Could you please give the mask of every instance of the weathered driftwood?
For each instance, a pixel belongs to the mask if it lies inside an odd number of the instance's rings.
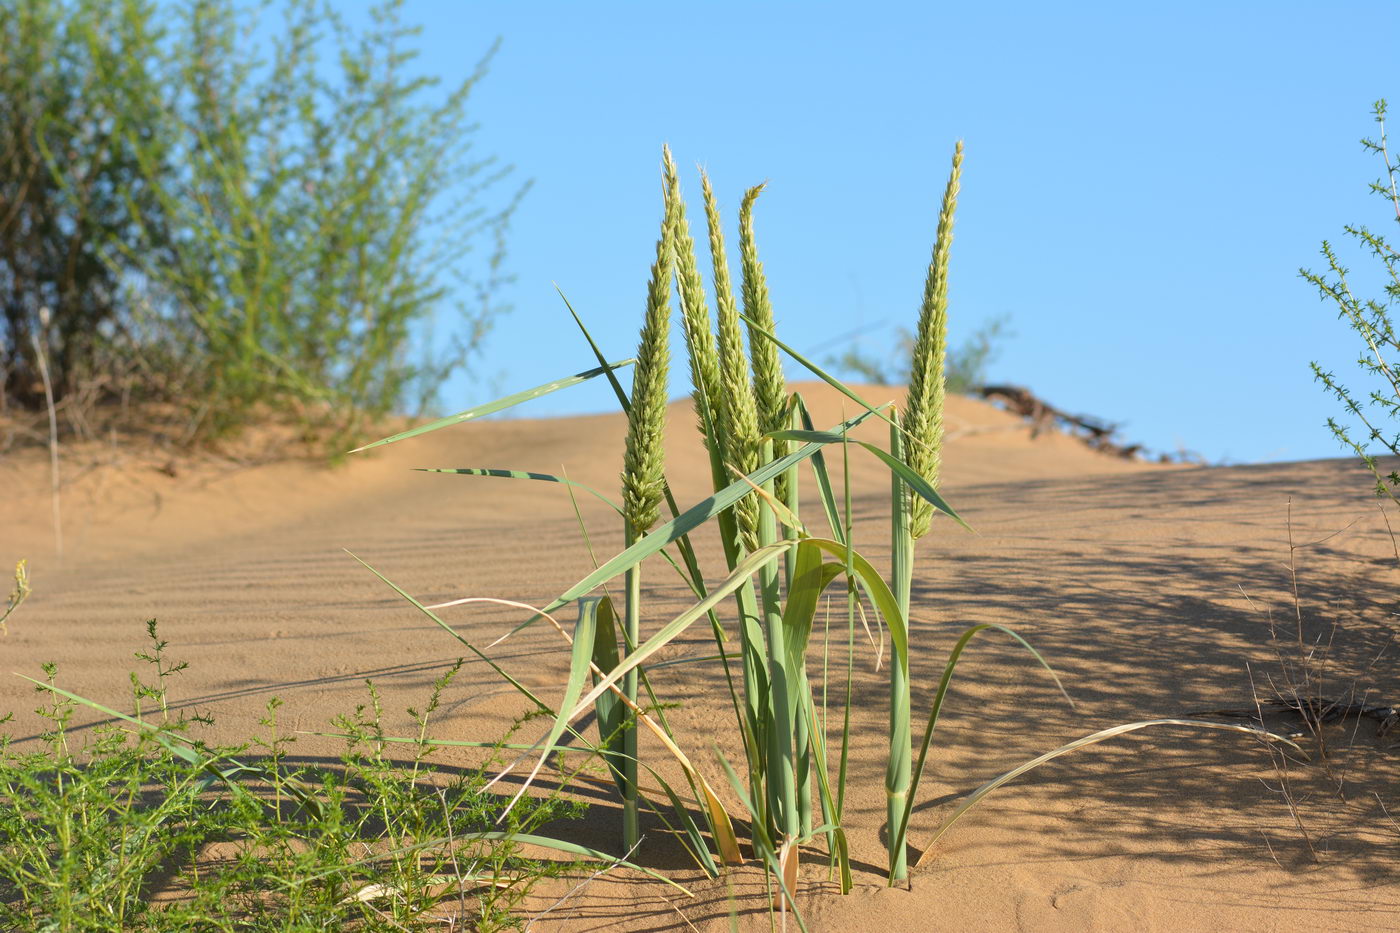
[[[1121,444],[1114,438],[1119,426],[1091,416],[1068,413],[1049,404],[1024,387],[1008,385],[989,385],[981,388],[981,397],[1001,404],[1007,410],[1029,420],[1031,424],[1031,437],[1036,437],[1046,428],[1057,427],[1081,439],[1089,446],[1104,453],[1128,459],[1136,459],[1144,453],[1141,444]]]
[[[1188,715],[1243,719],[1260,722],[1262,714],[1291,714],[1299,716],[1310,724],[1327,724],[1351,717],[1372,719],[1378,723],[1378,735],[1383,738],[1400,723],[1400,709],[1384,704],[1371,704],[1321,698],[1278,699],[1262,703],[1256,708],[1201,711]]]

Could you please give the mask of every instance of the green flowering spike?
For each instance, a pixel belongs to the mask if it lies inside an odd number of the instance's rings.
[[[745,315],[749,320],[749,343],[760,434],[789,428],[786,402],[786,386],[777,345],[754,330],[758,328],[773,333],[776,329],[762,264],[758,258],[752,220],[753,205],[765,186],[761,184],[748,189],[742,201],[740,215],[740,247],[742,270],[742,293]],[[774,457],[780,458],[788,453],[787,441],[774,441]],[[785,498],[782,487],[786,476],[779,476],[777,491],[780,500]]]
[[[663,441],[666,412],[669,357],[670,285],[673,272],[672,215],[668,202],[648,286],[645,321],[641,331],[633,377],[633,387],[622,478],[624,515],[633,532],[640,536],[655,524],[664,488],[664,456]],[[665,160],[670,163],[670,153],[666,151]]]
[[[724,421],[724,402],[721,386],[719,358],[701,276],[697,266],[694,242],[690,234],[676,170],[668,149],[665,155],[665,172],[673,234],[672,239],[684,334],[689,357],[696,408],[701,417],[700,432],[706,436],[707,447],[711,442],[722,443],[719,427]],[[713,433],[706,432],[703,417],[707,410],[714,428]]]
[[[907,442],[906,463],[934,486],[938,484],[943,434],[947,313],[947,286],[950,251],[963,154],[962,142],[957,142],[939,216],[936,238],[926,280],[910,371],[910,379],[904,424]],[[911,532],[916,540],[929,531],[933,510],[926,500],[914,495],[911,504]]]
[[[753,472],[760,464],[760,437],[758,413],[748,366],[738,312],[731,286],[719,213],[709,178],[702,172],[702,184],[712,259],[718,323],[720,376],[725,405],[721,427],[724,433],[729,465],[746,475]],[[737,511],[740,530],[750,551],[757,546],[758,502],[757,497],[748,497],[738,502]]]

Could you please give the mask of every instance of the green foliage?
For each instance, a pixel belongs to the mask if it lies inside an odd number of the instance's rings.
[[[1009,328],[1010,316],[1003,315],[992,319],[978,329],[959,346],[948,348],[945,364],[946,392],[953,394],[972,394],[986,384],[988,366],[998,357],[1001,341],[1013,335]],[[915,335],[910,331],[900,327],[896,347],[886,356],[877,356],[852,348],[835,357],[828,357],[825,364],[863,381],[881,385],[905,385],[909,383],[910,372],[907,365],[913,354]]]
[[[30,333],[45,338],[62,394],[72,391],[81,364],[103,354],[141,372],[137,392],[191,400],[188,433],[219,436],[274,407],[340,445],[372,417],[427,401],[448,374],[464,364],[492,322],[506,223],[523,189],[505,190],[506,168],[475,152],[467,102],[494,49],[463,82],[445,89],[413,72],[415,30],[401,22],[401,0],[377,3],[365,29],[350,29],[330,5],[304,0],[281,3],[283,23],[270,30],[235,0],[139,0],[118,4],[86,0],[37,0],[0,10],[0,141],[12,167],[0,182],[26,193],[21,217],[0,228],[0,295],[6,319],[0,338],[0,364],[17,399],[33,402]],[[458,302],[457,338],[444,353],[419,355],[417,337],[451,295],[454,275],[472,303]],[[485,244],[476,279],[466,278],[463,256]],[[52,327],[39,325],[39,307],[51,308]]]
[[[782,911],[794,906],[803,848],[822,846],[843,894],[852,889],[853,874],[844,814],[848,784],[871,773],[848,767],[858,630],[872,620],[888,632],[890,676],[886,843],[891,884],[906,875],[908,832],[948,686],[971,638],[989,628],[1009,634],[1044,666],[1044,660],[1020,637],[995,625],[966,628],[945,661],[939,689],[926,715],[915,711],[908,678],[912,653],[926,651],[909,627],[911,582],[916,574],[911,506],[920,501],[967,527],[906,454],[914,441],[936,448],[942,442],[936,430],[914,438],[891,406],[876,407],[776,336],[751,232],[752,188],[740,211],[745,303],[755,378],[727,372],[742,349],[742,334],[723,318],[734,313],[726,269],[715,255],[721,336],[705,299],[670,151],[665,152],[666,224],[676,251],[675,271],[702,439],[711,461],[712,491],[683,511],[666,495],[672,517],[639,536],[628,533],[624,548],[542,607],[531,611],[513,631],[547,621],[569,647],[569,674],[560,695],[534,692],[484,653],[471,648],[552,722],[533,748],[535,763],[518,794],[533,781],[562,741],[577,741],[615,775],[623,801],[621,835],[625,852],[640,843],[638,808],[648,808],[711,876],[743,860],[731,808],[697,770],[664,718],[663,679],[705,664],[720,665],[743,759],[738,767],[720,756],[731,792],[746,810],[750,850],[769,872],[774,902]],[[760,401],[777,371],[772,358],[753,349],[762,343],[780,349],[859,406],[859,413],[828,431],[815,431],[801,393],[782,396],[778,427],[765,430],[754,469],[732,480],[730,409],[746,405],[765,428],[774,412]],[[855,520],[848,467],[843,511],[821,452],[831,445],[866,451],[889,470],[891,479],[892,582],[851,544]],[[670,619],[644,620],[638,579],[643,563],[659,557],[679,575],[696,602]],[[932,263],[930,315],[938,314],[944,292],[958,166],[954,165]],[[969,806],[1007,781],[1070,750],[1167,721],[1151,721],[1096,733],[1012,770],[974,793]],[[830,664],[815,683],[809,655],[843,650],[847,660],[843,709],[828,709]],[[932,361],[942,357],[942,326],[929,323],[922,353],[931,424],[943,375]],[[810,466],[830,536],[811,531],[800,512],[797,471]],[[582,374],[444,419],[412,434],[446,427],[587,378]],[[690,537],[712,526],[718,533],[725,566],[706,574]],[[706,619],[715,643],[712,655],[667,658]],[[845,629],[817,620],[832,585],[845,589]],[[890,450],[850,436],[850,432],[872,417],[891,426]],[[558,483],[560,476],[465,466],[443,472]],[[616,638],[614,597],[594,594],[620,576],[627,577],[623,639]],[[423,603],[380,575],[392,588],[460,643],[471,644]],[[740,533],[734,512],[746,501],[757,514],[755,541]],[[640,398],[629,399],[610,368],[603,365],[590,375],[607,375],[624,411],[635,413]],[[713,194],[705,192],[712,250],[723,251]],[[570,632],[553,615],[577,600],[579,620]],[[643,793],[636,779],[639,768],[647,769],[665,799]],[[598,717],[600,742],[592,742],[577,721],[591,712]],[[699,743],[715,748],[709,710]],[[915,720],[926,722],[917,757],[911,732]],[[839,739],[839,764],[832,768],[828,746]],[[735,612],[722,619],[718,609],[732,598]],[[583,329],[600,364],[607,358]],[[1234,727],[1252,736],[1269,737],[1259,729]],[[785,480],[785,496],[774,494],[778,479]],[[787,445],[789,453],[775,455],[775,442]],[[621,751],[611,737],[622,729]]]
[[[156,63],[162,58],[163,33],[153,0],[27,0],[0,4],[0,395],[34,407],[44,402],[35,343],[47,355],[56,395],[64,399],[99,365],[104,343],[119,340],[132,312],[122,271],[105,260],[111,241],[133,236],[137,216],[151,215],[145,241],[157,245],[169,236],[155,215],[156,194],[144,183],[136,149],[139,141],[167,131]],[[40,320],[44,307],[53,312],[47,325]]]
[[[1341,402],[1348,416],[1360,422],[1361,430],[1330,417],[1327,425],[1343,447],[1359,455],[1377,479],[1377,494],[1388,494],[1395,500],[1400,483],[1400,471],[1382,472],[1373,452],[1377,444],[1393,455],[1400,455],[1400,430],[1385,424],[1400,416],[1400,376],[1394,368],[1400,348],[1391,313],[1400,295],[1400,255],[1384,235],[1363,226],[1344,226],[1345,234],[1356,242],[1363,254],[1380,268],[1381,297],[1362,297],[1353,290],[1351,273],[1332,244],[1323,240],[1321,251],[1329,267],[1325,273],[1302,269],[1299,274],[1318,289],[1320,299],[1338,307],[1338,315],[1360,336],[1362,345],[1357,364],[1373,388],[1360,395],[1315,361],[1310,365],[1315,377]],[[1387,202],[1387,219],[1400,223],[1400,193],[1396,193],[1400,164],[1389,153],[1385,128],[1386,102],[1382,99],[1373,105],[1374,119],[1379,125],[1378,139],[1362,138],[1363,149],[1380,157],[1385,175],[1370,184],[1370,191]]]
[[[571,863],[524,859],[514,838],[549,819],[578,814],[580,807],[555,797],[533,799],[514,809],[501,827],[495,823],[501,809],[481,770],[442,769],[430,763],[429,721],[461,663],[439,677],[422,712],[409,710],[419,727],[407,760],[388,758],[378,694],[370,683],[370,702],[336,721],[346,742],[338,767],[299,764],[288,754],[294,738],[278,732],[279,700],[271,700],[251,748],[261,756],[254,766],[235,761],[246,748],[210,748],[196,742],[202,764],[172,752],[203,719],[172,716],[167,701],[168,680],[185,666],[169,662],[152,622],[147,625],[154,647],[138,655],[155,673],[149,684],[131,675],[135,710],[153,705],[152,728],[133,731],[103,725],[78,749],[72,722],[79,701],[41,686],[47,729],[20,752],[0,736],[0,928],[64,931],[295,930],[429,930],[439,928],[444,906],[480,931],[515,926],[511,912],[538,879],[565,870]],[[245,780],[233,794],[211,776],[211,768],[237,768]],[[45,668],[51,688],[56,670]]]

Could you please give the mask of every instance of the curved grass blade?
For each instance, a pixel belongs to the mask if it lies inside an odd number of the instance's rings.
[[[604,494],[586,484],[556,475],[529,471],[487,468],[414,468],[419,472],[466,475],[505,478],[557,483],[582,490],[596,497],[621,515],[621,508]]]
[[[509,395],[493,401],[356,448],[348,453],[356,453],[404,440],[511,408],[519,404],[586,381],[595,377],[632,364],[636,361],[629,358]]]
[[[930,747],[947,693],[963,651],[975,636],[984,631],[991,630],[1002,632],[1018,642],[1047,670],[1072,709],[1075,705],[1056,673],[1043,656],[1021,636],[1012,629],[992,623],[973,625],[963,632],[950,652],[933,701],[925,731],[911,779],[902,817],[893,838],[906,840],[913,807],[925,768]]]
[[[882,414],[880,410],[888,406],[876,407],[860,396],[838,379],[808,359],[750,317],[741,315],[749,326],[750,334],[758,334],[770,340],[800,364],[844,395],[859,404],[869,413],[876,415],[888,423],[893,423],[889,417]]]
[[[924,852],[915,865],[915,870],[923,865],[933,851],[933,846],[959,818],[986,796],[1009,781],[1037,767],[1074,750],[1132,732],[1151,727],[1172,725],[1237,732],[1266,740],[1279,742],[1300,750],[1295,743],[1282,736],[1257,728],[1234,724],[1188,719],[1163,718],[1141,721],[1112,727],[1078,739],[1024,763],[984,784],[965,798],[948,818],[939,826]]]
[[[905,463],[874,444],[865,441],[851,440],[871,453],[879,459],[907,485],[936,508],[948,515],[969,531],[974,531],[951,507],[925,478],[914,471]],[[775,438],[819,442],[828,444],[840,442],[841,438],[831,432],[801,431],[789,430],[769,434]]]

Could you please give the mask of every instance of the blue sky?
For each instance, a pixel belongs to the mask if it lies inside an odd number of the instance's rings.
[[[1163,451],[1186,447],[1214,461],[1243,462],[1341,456],[1323,422],[1338,408],[1311,379],[1308,361],[1355,373],[1356,338],[1297,276],[1298,266],[1317,266],[1320,239],[1339,240],[1345,222],[1385,223],[1385,206],[1365,192],[1380,167],[1356,142],[1373,131],[1370,103],[1397,90],[1393,61],[1394,6],[1386,3],[966,4],[910,3],[718,3],[674,4],[406,0],[406,18],[426,24],[420,67],[449,79],[464,76],[497,35],[504,41],[490,74],[473,93],[479,143],[535,181],[511,228],[508,299],[515,307],[491,335],[475,381],[456,378],[443,398],[449,410],[584,368],[591,358],[553,289],[557,281],[612,356],[632,353],[660,211],[658,162],[665,141],[683,166],[685,190],[698,210],[698,162],[707,166],[731,224],[744,187],[768,180],[755,220],[781,331],[800,350],[861,327],[860,349],[878,356],[893,347],[896,326],[913,326],[951,149],[962,138],[967,151],[952,264],[950,315],[953,343],[999,315],[1010,315],[1012,332],[989,375],[1027,386],[1054,405],[1123,423],[1123,437]],[[611,396],[602,386],[553,395],[529,409],[541,415],[608,410]]]

